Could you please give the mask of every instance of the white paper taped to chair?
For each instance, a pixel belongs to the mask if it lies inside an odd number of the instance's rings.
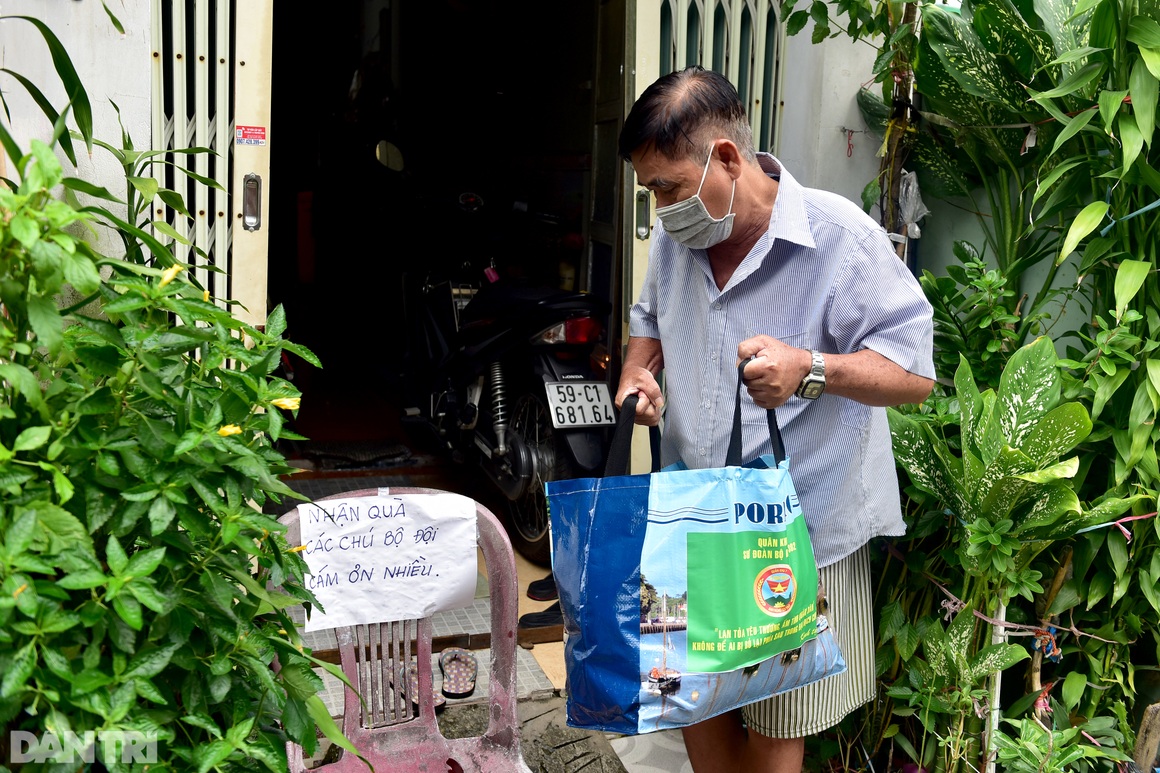
[[[475,500],[452,493],[391,495],[388,489],[380,489],[378,496],[334,499],[298,506],[303,552],[310,574],[304,579],[326,612],[314,608],[304,630],[315,631],[336,627],[430,617],[434,612],[466,607],[474,601],[477,573],[477,535]]]

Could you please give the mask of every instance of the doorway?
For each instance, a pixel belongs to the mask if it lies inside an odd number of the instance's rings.
[[[610,293],[613,268],[586,265],[586,203],[591,183],[595,4],[484,0],[332,0],[324,13],[275,13],[270,194],[269,301],[286,307],[289,339],[313,349],[325,366],[319,370],[294,357],[287,364],[304,396],[295,430],[315,441],[403,443],[398,396],[407,370],[405,279],[419,272],[442,271],[478,278],[486,268],[541,284]]]

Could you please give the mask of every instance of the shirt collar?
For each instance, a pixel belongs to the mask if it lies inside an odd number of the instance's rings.
[[[763,171],[769,176],[779,181],[779,186],[769,224],[768,234],[770,241],[768,246],[772,246],[772,240],[779,239],[810,248],[817,248],[811,231],[804,203],[803,188],[771,153],[758,152],[757,159]]]

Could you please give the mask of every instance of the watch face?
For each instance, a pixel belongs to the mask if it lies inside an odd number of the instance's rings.
[[[812,400],[821,396],[825,388],[825,381],[809,381],[802,385],[801,394],[802,398]]]

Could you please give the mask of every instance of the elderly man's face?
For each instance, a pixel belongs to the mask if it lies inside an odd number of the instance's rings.
[[[700,197],[710,215],[715,218],[722,218],[728,213],[733,185],[733,180],[716,154],[714,146],[702,186],[702,174],[705,170],[705,156],[674,160],[656,152],[652,145],[648,145],[631,154],[631,162],[639,184],[653,192],[657,209],[686,200],[696,194],[700,185]],[[706,147],[706,155],[711,151]]]

